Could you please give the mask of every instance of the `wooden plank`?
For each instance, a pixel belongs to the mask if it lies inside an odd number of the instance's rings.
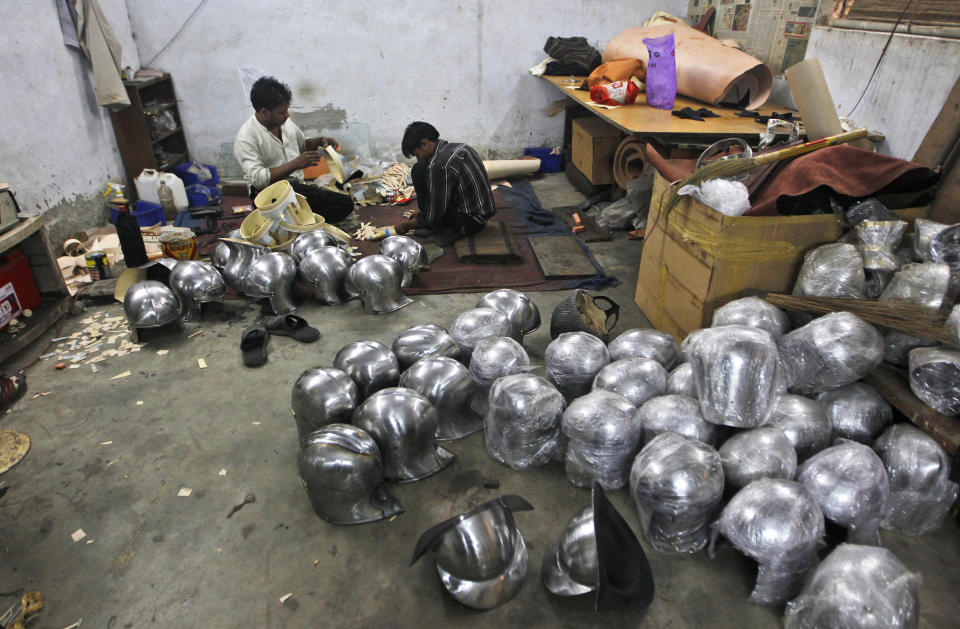
[[[596,269],[584,252],[581,246],[572,236],[545,236],[528,238],[546,279],[591,277],[596,273]]]
[[[934,120],[912,159],[913,162],[932,168],[942,165],[960,137],[960,79],[958,79],[946,99],[938,115]]]
[[[904,374],[882,364],[865,379],[884,399],[902,413],[912,422],[936,440],[951,454],[956,454],[960,445],[960,419],[948,417],[937,412],[927,406],[910,390]]]
[[[44,225],[44,219],[40,216],[31,216],[22,221],[16,226],[9,230],[0,234],[0,253],[4,252],[17,245],[22,241],[34,233],[40,230]]]

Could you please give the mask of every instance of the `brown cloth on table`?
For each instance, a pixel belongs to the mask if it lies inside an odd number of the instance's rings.
[[[517,251],[517,247],[505,224],[500,221],[488,221],[485,227],[476,234],[458,240],[453,244],[456,254],[461,263],[473,264],[522,262],[522,258]]]

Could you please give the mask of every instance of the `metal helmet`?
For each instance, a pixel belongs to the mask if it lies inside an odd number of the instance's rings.
[[[777,340],[791,329],[790,320],[783,311],[763,299],[756,297],[746,297],[729,302],[714,311],[711,327],[717,327],[729,325],[741,325],[766,330]]]
[[[434,324],[423,324],[411,327],[403,331],[397,336],[392,345],[392,349],[399,362],[400,369],[405,370],[422,358],[444,356],[459,359],[460,349],[453,337],[443,328]]]
[[[648,544],[660,552],[675,553],[695,553],[707,545],[709,524],[717,507],[722,500],[724,483],[722,466],[717,451],[703,442],[687,438],[673,432],[665,432],[652,439],[635,458],[630,475],[630,490],[642,524],[642,530]]]
[[[436,435],[438,441],[458,439],[483,429],[482,417],[475,415],[470,408],[470,403],[474,393],[475,385],[469,370],[458,361],[448,357],[424,357],[411,366],[401,376],[399,386],[409,388],[421,394],[432,404],[438,415],[439,424]]]
[[[545,587],[552,593],[559,596],[577,596],[596,590],[595,605],[596,612],[631,607],[645,607],[652,602],[654,591],[653,575],[641,545],[630,527],[607,498],[601,485],[594,482],[591,504],[578,511],[567,523],[562,533],[548,548],[541,565],[541,577]]]
[[[585,332],[570,332],[561,334],[547,346],[545,353],[546,369],[548,380],[555,385],[569,402],[589,392],[594,379],[601,369],[607,365],[611,359],[607,348],[601,340],[594,336]]]
[[[519,333],[505,314],[492,308],[483,307],[466,310],[458,316],[450,329],[450,335],[454,338],[461,350],[461,360],[468,364],[475,346],[482,338],[506,336],[519,341],[520,337]]]
[[[303,372],[294,384],[291,396],[291,408],[294,415],[300,439],[328,424],[349,422],[358,402],[357,386],[343,370],[332,368],[313,368]]]
[[[652,329],[635,328],[622,333],[609,343],[608,349],[612,360],[617,360],[629,357],[640,357],[654,359],[666,369],[670,369],[681,360],[680,348],[672,335]]]
[[[717,427],[703,419],[698,402],[694,398],[684,395],[669,394],[651,399],[640,408],[638,412],[642,427],[642,442],[644,446],[658,435],[665,432],[673,432],[688,438],[698,440],[713,446],[716,439]]]
[[[368,398],[355,410],[353,417],[353,424],[367,431],[379,445],[384,455],[385,479],[401,483],[414,482],[433,475],[452,463],[456,455],[437,445],[436,436],[439,421],[437,412],[426,398],[412,389],[397,387],[380,390]]]
[[[132,285],[127,291],[124,297],[124,313],[130,325],[134,328],[156,328],[173,322],[178,319],[180,312],[180,305],[172,290],[160,282],[151,280],[145,280]]]
[[[470,362],[469,369],[476,387],[471,404],[473,411],[481,416],[485,415],[488,409],[488,401],[490,389],[493,384],[498,378],[531,370],[529,357],[521,344],[509,337],[488,337],[478,341],[474,348]]]
[[[242,237],[237,229],[227,235],[231,240],[221,239],[214,252],[213,262],[220,270],[228,286],[237,291],[244,292],[244,281],[247,271],[254,260],[265,254],[267,250],[262,247],[240,240]]]
[[[550,461],[562,459],[561,423],[565,402],[559,391],[543,378],[524,373],[504,377],[495,381],[489,394],[489,408],[484,420],[484,435],[486,448],[491,457],[514,470],[523,470],[544,465]]]
[[[780,429],[773,427],[762,427],[739,432],[728,439],[718,450],[723,468],[726,487],[736,491],[761,478],[774,478],[792,480],[795,474],[797,465],[797,456],[791,441]]]
[[[401,264],[403,271],[402,287],[408,287],[412,283],[414,274],[429,264],[426,251],[416,240],[407,236],[398,235],[388,237],[381,241],[378,250],[379,254],[392,258]]]
[[[211,255],[211,263],[216,267],[222,271],[224,267],[228,264],[232,255],[230,245],[231,243],[220,240],[215,247]],[[242,235],[239,229],[226,233],[225,238],[234,239],[242,239]]]
[[[365,310],[368,314],[383,314],[399,310],[414,301],[401,292],[401,284],[403,276],[403,268],[396,260],[382,255],[372,255],[359,260],[351,266],[348,274],[347,291],[355,290],[361,299]]]
[[[813,456],[799,467],[797,478],[811,493],[818,502],[826,518],[839,525],[848,528],[847,540],[852,543],[877,544],[880,521],[885,515],[890,493],[889,480],[883,463],[870,447],[854,442],[842,440],[839,444],[826,449]]]
[[[760,564],[755,586],[749,600],[754,603],[764,605],[779,605],[794,597],[802,587],[805,576],[817,562],[817,552],[825,531],[824,517],[816,500],[801,484],[790,480],[764,478],[750,483],[733,497],[723,510],[715,525],[714,540],[720,533],[743,553]]]
[[[819,394],[816,400],[822,404],[835,438],[841,437],[869,445],[893,420],[893,409],[870,385],[863,382],[856,382],[839,388]]]
[[[393,497],[384,483],[382,458],[378,446],[367,432],[347,424],[333,423],[309,434],[303,439],[298,456],[298,472],[306,487],[315,515],[329,522],[340,525],[359,524],[389,518],[403,513],[404,509],[397,499]]]
[[[830,422],[827,418],[823,404],[815,400],[797,395],[779,394],[768,424],[781,430],[792,443],[797,454],[798,461],[802,461],[828,447],[833,439]]]
[[[415,548],[411,565],[428,552],[432,552],[442,584],[454,599],[466,606],[482,610],[492,609],[510,600],[519,590],[527,574],[528,553],[522,536],[517,528],[513,512],[534,509],[531,505],[519,496],[509,495],[489,501],[430,528],[420,537]]]
[[[667,389],[667,394],[679,394],[695,398],[697,394],[693,377],[692,364],[685,362],[676,367],[668,374]]]
[[[347,373],[357,386],[359,399],[363,400],[379,390],[394,386],[398,383],[400,374],[397,359],[385,345],[374,341],[357,341],[344,346],[336,354],[333,363],[334,367]]]
[[[539,328],[541,324],[541,318],[539,310],[534,302],[525,294],[512,289],[499,289],[486,294],[477,301],[476,308],[487,307],[503,312],[508,318],[515,328],[523,336],[530,334]]]
[[[183,321],[194,321],[201,318],[201,303],[223,300],[226,292],[226,284],[220,272],[210,263],[194,260],[180,260],[170,272],[169,281],[171,288],[180,301]]]
[[[909,385],[914,394],[927,406],[944,415],[952,417],[960,414],[960,351],[941,347],[925,347],[911,350],[909,354]],[[956,275],[960,283],[960,271]]]
[[[297,271],[296,264],[291,256],[281,252],[269,252],[255,259],[250,265],[244,277],[244,293],[248,296],[259,299],[268,299],[275,314],[284,314],[293,311],[296,307],[293,298],[293,285]]]
[[[336,239],[329,233],[321,229],[311,230],[298,235],[290,246],[289,253],[295,260],[298,264],[302,262],[305,256],[312,251],[321,247],[336,247],[337,243]]]
[[[667,373],[659,363],[651,359],[633,357],[618,360],[607,365],[598,373],[593,382],[592,391],[604,390],[621,394],[637,408],[652,398],[664,395],[666,391]]]
[[[889,427],[874,443],[873,447],[883,463],[889,479],[891,492],[888,510],[882,522],[882,527],[907,535],[922,535],[935,531],[941,526],[958,495],[958,485],[950,480],[951,462],[949,454],[934,439],[918,428],[908,423],[900,423]]]
[[[618,394],[606,391],[596,391],[574,400],[564,412],[562,422],[562,431],[567,441],[565,464],[566,476],[577,487],[590,487],[596,480],[608,491],[618,489],[627,484],[631,463],[639,448],[641,429],[640,420],[635,408],[627,399]]]
[[[343,285],[353,261],[349,254],[337,247],[329,246],[318,246],[305,252],[301,258],[298,271],[301,278],[313,288],[314,295],[321,304],[334,305],[346,302],[354,297]],[[315,231],[303,234],[298,239],[313,234],[326,232]]]

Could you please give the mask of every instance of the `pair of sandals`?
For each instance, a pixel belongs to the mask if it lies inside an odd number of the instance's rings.
[[[258,321],[244,329],[241,339],[241,352],[244,365],[248,367],[256,367],[264,364],[267,359],[266,349],[270,335],[287,336],[301,342],[308,343],[317,341],[320,337],[319,331],[315,328],[309,326],[305,319],[296,315],[289,314],[267,317]]]

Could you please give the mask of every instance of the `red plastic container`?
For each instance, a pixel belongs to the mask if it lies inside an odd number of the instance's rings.
[[[31,271],[29,267],[29,259],[18,249],[5,256],[0,256],[0,312],[0,329],[4,329],[12,318],[20,316],[25,309],[34,309],[40,306],[42,301]]]

